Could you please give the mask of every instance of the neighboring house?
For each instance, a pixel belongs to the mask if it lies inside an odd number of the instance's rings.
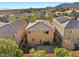
[[[17,43],[21,42],[20,41],[19,37],[18,39],[18,34],[17,34],[20,29],[24,27],[25,24],[27,27],[27,22],[26,21],[16,20],[8,23],[0,23],[0,38],[3,38],[16,40]]]
[[[66,13],[72,15],[79,15],[79,10],[68,10],[63,13]]]
[[[43,18],[44,17],[46,13],[44,12],[37,12],[36,14],[39,18]]]
[[[29,17],[33,15],[30,13],[24,13],[22,14],[11,14],[8,16],[15,16],[16,18],[23,17],[21,16],[25,17]]]
[[[46,17],[53,15],[52,16],[57,14],[54,13],[56,12],[46,12],[46,16],[45,14]]]
[[[22,20],[24,21],[20,20],[16,20],[12,22],[11,21],[10,26],[12,26],[12,29],[13,27],[16,32],[16,39],[17,43],[20,43],[21,40],[18,32],[20,31],[18,30],[24,29],[27,25],[27,21]]]
[[[3,22],[8,22],[8,15],[0,15],[0,21]]]
[[[54,13],[57,15],[57,16],[61,14],[63,14],[63,12],[59,11]]]
[[[72,50],[76,47],[74,46],[79,47],[79,18],[75,19],[72,19],[68,17],[64,16],[60,17],[58,17],[54,18],[52,23],[55,27],[56,29],[55,33],[55,37],[59,42],[60,40],[60,42],[64,48],[69,49],[67,50]]]
[[[51,25],[49,21],[45,20],[38,20],[33,23],[29,23],[29,24],[26,28],[27,32],[27,36],[28,44],[32,46],[34,46],[38,44],[42,44],[40,43],[44,41],[49,41],[51,45],[53,43],[54,33],[55,29],[53,25]]]
[[[27,21],[22,20],[24,21],[20,20],[16,20],[14,21],[10,22],[12,23],[8,23],[14,28],[17,33],[18,31],[19,30],[24,27],[25,24],[27,27]]]
[[[11,27],[13,26],[11,26],[7,23],[1,23],[0,21],[0,38],[13,39],[15,38],[15,35],[16,31]]]

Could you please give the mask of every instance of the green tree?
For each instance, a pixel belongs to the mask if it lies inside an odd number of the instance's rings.
[[[19,56],[23,56],[23,51],[19,49],[19,47],[16,43],[16,41],[12,41],[11,39],[0,39],[0,57],[10,57],[8,56],[12,57]]]
[[[50,42],[48,41],[43,41],[43,45],[50,45]]]
[[[18,19],[22,20],[29,21],[29,17],[26,17],[22,16]]]
[[[19,17],[19,20],[26,21],[27,21],[28,24],[30,20],[30,16],[26,17],[24,16]]]
[[[46,17],[48,21],[52,22],[53,20],[53,16],[50,16]]]
[[[17,19],[16,18],[15,16],[10,16],[8,17],[9,21],[13,21]]]
[[[71,53],[68,53],[70,52],[63,48],[55,48],[54,50],[54,54],[59,57],[66,57],[71,56]]]
[[[30,21],[33,22],[37,20],[38,18],[36,14],[35,14],[30,17]]]

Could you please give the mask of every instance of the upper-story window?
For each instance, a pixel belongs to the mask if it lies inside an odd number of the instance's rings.
[[[31,32],[32,31],[28,31],[29,35]]]
[[[68,37],[68,41],[69,40],[72,38]]]
[[[69,33],[72,33],[72,30],[70,30]]]
[[[49,34],[49,31],[46,31],[43,33],[48,34]]]
[[[36,40],[32,38],[32,41],[34,41]]]
[[[13,39],[15,37],[14,33],[13,35]]]

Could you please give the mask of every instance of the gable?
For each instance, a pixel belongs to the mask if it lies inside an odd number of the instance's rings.
[[[4,32],[10,33],[8,32],[12,33],[16,33],[14,29],[9,26],[11,25],[6,25],[0,28],[0,33],[6,33]]]
[[[0,27],[0,38],[11,38],[14,39],[12,38],[16,32],[8,25],[4,25],[6,26]]]
[[[41,22],[38,23],[28,29],[28,30],[32,31],[30,30],[50,30],[48,29],[52,28],[47,25]]]

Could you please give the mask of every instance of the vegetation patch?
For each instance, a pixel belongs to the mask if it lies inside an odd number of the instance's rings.
[[[20,48],[19,50],[19,46],[15,43],[17,42],[10,40],[12,39],[0,39],[0,57],[16,57],[14,56],[18,57],[23,56],[23,52]]]

